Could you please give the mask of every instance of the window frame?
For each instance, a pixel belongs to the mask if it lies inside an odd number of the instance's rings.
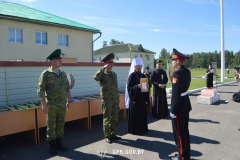
[[[8,29],[8,42],[11,43],[23,44],[23,29],[9,28]],[[9,39],[9,29],[13,29],[14,31],[14,39],[15,41],[14,42],[10,42]],[[17,38],[16,34],[18,33],[16,33],[18,29],[19,30],[21,31],[21,42],[17,42]]]
[[[150,60],[150,55],[147,55],[147,60]]]
[[[43,32],[37,31],[35,33],[35,44],[38,45],[47,45],[47,32]],[[36,33],[40,33],[41,35],[40,40],[41,44],[37,43],[36,42],[37,38],[36,40],[37,36],[36,38]],[[46,33],[46,44],[41,43],[43,42],[42,37],[42,33]]]
[[[58,34],[58,46],[63,47],[69,47],[69,41],[68,43],[69,39],[68,34],[62,34]],[[63,45],[63,36],[66,36],[67,38],[67,46]],[[59,45],[59,35],[61,35],[62,39],[62,43],[61,41],[62,45]]]

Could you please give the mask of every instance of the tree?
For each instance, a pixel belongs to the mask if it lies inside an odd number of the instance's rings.
[[[110,44],[111,45],[120,44],[124,44],[124,42],[122,40],[121,42],[117,40],[113,39],[111,39]]]
[[[194,68],[200,68],[201,67],[199,62],[200,58],[200,53],[193,53],[193,59],[192,63]]]
[[[192,68],[192,59],[193,55],[186,54],[187,57],[188,55],[189,59],[187,59],[184,63],[185,66],[188,67]]]
[[[169,51],[168,53],[167,51],[164,47],[160,53],[160,57],[158,58],[165,59],[169,59],[170,53],[169,55]]]
[[[169,51],[168,53],[167,50],[164,48],[163,48],[160,53],[159,58],[162,62],[162,68],[167,68],[167,60],[169,59],[170,55]]]
[[[212,57],[212,53],[210,52],[209,51],[207,59],[207,63],[208,65],[212,63],[213,61]]]
[[[217,62],[217,63],[218,69],[220,65],[221,67],[221,55],[220,57],[221,53],[219,51],[219,53],[215,50],[214,54],[213,52],[212,55],[212,60],[213,62]]]
[[[207,68],[207,64],[205,63],[207,63],[206,58],[207,60],[207,56],[205,52],[201,52],[200,57],[198,60],[198,68]]]
[[[236,66],[239,66],[240,62],[240,51],[238,52],[236,52],[235,55],[235,62],[233,67],[232,65],[232,68]]]
[[[233,51],[229,52],[231,51],[225,50],[225,66],[227,67],[232,65],[234,58]]]
[[[103,47],[107,46],[107,44],[108,46],[107,41],[103,41]]]

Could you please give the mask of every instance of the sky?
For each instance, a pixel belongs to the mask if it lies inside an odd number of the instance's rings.
[[[208,52],[221,51],[221,25],[220,4],[220,0],[123,0],[119,1],[107,0],[3,0],[9,2],[18,3],[30,7],[68,19],[96,28],[102,31],[102,35],[94,44],[94,50],[101,48],[104,41],[110,42],[111,38],[125,43],[142,44],[143,47],[156,53],[155,57],[158,57],[163,48],[170,52],[175,48],[179,51],[185,54],[191,54],[197,52]],[[235,53],[240,51],[240,0],[224,0],[224,28],[225,50],[229,50]],[[96,39],[100,34],[95,34],[93,38]]]

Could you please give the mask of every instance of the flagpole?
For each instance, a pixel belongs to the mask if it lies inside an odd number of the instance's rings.
[[[223,0],[220,0],[220,4],[221,16],[221,82],[224,82],[225,80],[225,58],[224,43],[224,20],[223,5]]]

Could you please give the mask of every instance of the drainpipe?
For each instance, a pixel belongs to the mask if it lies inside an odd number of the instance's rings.
[[[130,63],[132,63],[131,54],[132,52],[129,42],[128,45],[130,52]]]
[[[94,42],[101,37],[102,32],[97,32],[100,33],[99,37],[96,38],[92,43],[92,61],[93,63],[93,58],[94,54],[93,47]]]

